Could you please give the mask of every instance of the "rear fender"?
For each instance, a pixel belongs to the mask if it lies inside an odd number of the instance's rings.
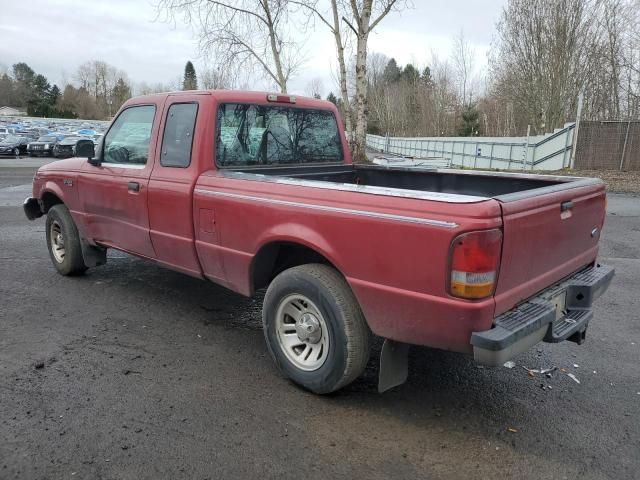
[[[278,225],[267,231],[264,235],[259,238],[257,247],[254,252],[259,252],[265,245],[275,242],[284,242],[302,245],[317,252],[328,260],[334,266],[339,270],[344,277],[347,273],[343,271],[340,259],[337,256],[335,251],[323,235],[315,230],[303,225],[291,223]]]

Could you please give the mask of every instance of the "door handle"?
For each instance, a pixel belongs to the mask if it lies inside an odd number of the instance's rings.
[[[128,182],[128,190],[132,192],[139,192],[140,190],[140,184],[137,182],[130,181],[132,182]]]
[[[572,209],[573,207],[573,202],[571,201],[566,201],[561,203],[561,212],[564,212]]]

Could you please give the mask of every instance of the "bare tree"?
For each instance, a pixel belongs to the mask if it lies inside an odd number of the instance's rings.
[[[508,102],[512,102],[525,123],[531,124],[534,132],[540,133],[560,127],[575,111],[578,96],[599,68],[601,30],[598,26],[596,6],[599,0],[511,0],[505,8],[498,29],[498,42],[492,64],[496,92]]]
[[[459,88],[459,92],[463,107],[472,103],[473,92],[471,88],[471,83],[474,72],[474,60],[475,52],[464,36],[463,30],[460,30],[459,34],[455,37],[453,42],[452,61],[456,71],[457,81]]]
[[[356,39],[356,61],[355,116],[355,134],[353,144],[353,157],[355,161],[366,161],[366,138],[368,114],[367,105],[367,49],[369,35],[388,13],[397,6],[398,0],[349,0],[350,11],[349,18],[343,17],[354,34]]]
[[[330,13],[324,12],[318,5],[318,0],[289,0],[291,4],[298,5],[311,11],[329,30],[333,36],[336,49],[336,56],[338,64],[338,84],[340,89],[346,132],[352,132],[352,123],[346,63],[345,58],[346,40],[341,29],[341,5],[339,5],[339,0],[330,0]]]
[[[160,0],[157,6],[159,14],[165,13],[169,19],[175,19],[176,14],[181,14],[184,21],[200,30],[200,48],[205,51],[214,50],[220,63],[243,65],[247,67],[257,67],[264,73],[266,78],[274,82],[282,93],[286,93],[288,81],[302,64],[300,49],[289,37],[288,4],[287,0],[231,0],[227,1],[209,0]]]
[[[120,78],[129,87],[129,82],[126,72],[122,71],[111,65],[103,61],[98,60],[86,61],[78,67],[75,78],[80,87],[93,96],[98,116],[108,116],[113,103],[113,91],[116,84]]]
[[[229,77],[228,72],[223,69],[214,67],[215,68],[211,68],[205,69],[201,75],[201,82],[204,89],[224,89],[232,87],[232,81]]]
[[[324,91],[324,85],[321,78],[315,77],[309,81],[306,87],[305,92],[307,95],[313,97],[317,99],[321,99],[323,95]]]

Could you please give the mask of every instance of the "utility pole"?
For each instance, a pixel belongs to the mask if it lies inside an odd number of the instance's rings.
[[[522,170],[525,170],[527,165],[529,148],[530,136],[531,125],[529,124],[527,127],[527,132],[526,143],[523,150]],[[533,165],[531,165],[532,169]]]
[[[572,150],[570,160],[570,169],[574,169],[575,161],[575,157],[576,153],[578,136],[580,123],[583,104],[584,94],[583,92],[580,92],[578,99],[578,104],[577,109],[575,126],[573,135]]]
[[[626,133],[623,148],[620,163],[619,170],[622,171],[624,165],[624,161],[628,139],[631,120],[629,119],[626,131]]]

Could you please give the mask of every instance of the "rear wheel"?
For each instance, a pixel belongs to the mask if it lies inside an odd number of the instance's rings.
[[[13,152],[15,157],[18,158],[20,155],[20,151],[18,147],[16,147]]]
[[[84,263],[80,238],[77,228],[67,208],[61,203],[50,208],[47,215],[46,228],[46,235],[48,248],[51,260],[54,266],[59,273],[63,275],[76,275],[84,273],[87,268]]]
[[[263,308],[263,322],[266,341],[272,356],[279,369],[296,383],[316,393],[323,394],[335,391],[349,384],[363,372],[369,358],[370,332],[357,301],[345,279],[334,268],[319,264],[309,264],[288,269],[277,276],[270,285],[265,296]]]

